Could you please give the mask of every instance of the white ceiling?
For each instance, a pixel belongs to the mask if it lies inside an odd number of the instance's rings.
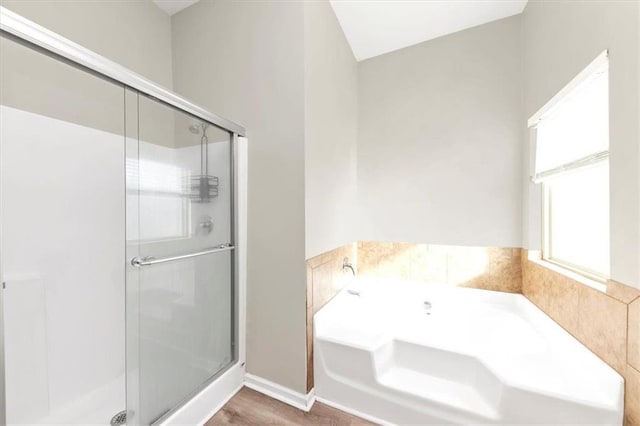
[[[356,58],[359,61],[482,24],[521,13],[525,7],[527,0],[416,0],[412,1],[400,0],[331,0],[331,4]]]
[[[200,0],[152,0],[155,4],[169,15],[173,15],[199,1]]]

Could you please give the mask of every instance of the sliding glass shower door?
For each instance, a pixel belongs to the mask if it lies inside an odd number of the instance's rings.
[[[149,425],[164,419],[177,407],[231,365],[234,359],[233,288],[233,258],[232,135],[210,124],[143,95],[126,91],[126,198],[127,281],[126,285],[127,349],[127,425]]]
[[[236,263],[234,217],[234,141],[245,129],[207,111],[137,75],[0,7],[1,22],[0,41],[0,425],[149,425],[161,423],[212,382],[208,395],[241,383],[243,370],[238,367],[236,306],[242,306],[236,291]],[[196,403],[180,414],[197,419],[205,415]]]

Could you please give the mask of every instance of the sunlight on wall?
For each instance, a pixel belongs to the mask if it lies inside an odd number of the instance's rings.
[[[478,288],[511,292],[520,292],[521,285],[520,249],[508,248],[449,246],[406,243],[358,242],[358,274],[364,276],[376,276],[454,286]]]

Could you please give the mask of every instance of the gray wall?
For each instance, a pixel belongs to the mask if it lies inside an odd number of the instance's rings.
[[[356,61],[333,11],[328,1],[305,2],[304,54],[305,60],[305,155],[306,257],[309,258],[356,240],[356,223],[357,177],[356,172],[358,99],[357,87],[358,69]]]
[[[172,86],[171,19],[149,0],[129,1],[115,1],[93,0],[74,1],[68,0],[48,1],[0,0],[0,5],[9,9],[43,26],[156,82],[169,88]]]
[[[423,242],[438,244],[519,247],[521,243],[521,116],[522,96],[520,16],[515,16],[436,39],[364,61],[359,64],[359,109],[358,180],[360,240]]]
[[[306,394],[305,316],[306,312],[305,230],[304,137],[304,7],[302,2],[272,2],[256,1],[236,2],[225,0],[200,2],[173,16],[174,87],[176,91],[215,112],[247,127],[249,140],[247,338],[247,367],[248,372]]]
[[[640,170],[638,161],[640,153],[638,120],[639,114],[639,92],[640,68],[639,64],[640,46],[639,36],[640,26],[639,11],[640,3],[633,1],[552,1],[530,0],[523,14],[524,38],[525,108],[523,122],[540,108],[599,54],[609,48],[610,70],[610,136],[611,278],[622,283],[640,287]],[[540,209],[539,190],[530,184],[526,184],[524,197],[525,203],[525,222],[529,221],[525,248],[539,249],[540,221],[537,213]]]
[[[172,88],[171,18],[149,0],[117,2],[98,0],[72,1],[28,1],[0,0],[1,5],[46,28],[59,34],[168,88]],[[6,39],[2,46],[4,58],[1,78],[5,88],[0,94],[3,104],[47,116],[115,133],[123,133],[122,113],[124,92],[107,87],[103,80],[92,76],[88,79],[83,71],[69,69],[55,60],[22,47]],[[141,122],[154,124],[149,133],[155,141],[173,138],[173,116],[168,120],[159,117],[147,116],[142,112],[140,118]]]

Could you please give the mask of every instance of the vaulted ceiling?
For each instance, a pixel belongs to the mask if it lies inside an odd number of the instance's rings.
[[[170,15],[173,15],[190,6],[195,3],[196,3],[200,0],[152,0],[156,5]]]
[[[412,1],[400,0],[331,0],[331,4],[355,56],[359,61],[472,27],[521,13],[525,7],[528,0],[416,0]]]
[[[439,37],[479,25],[521,13],[525,7],[528,0],[329,0],[355,56],[358,61],[366,59]],[[200,0],[152,0],[156,5],[170,15],[177,13]]]

